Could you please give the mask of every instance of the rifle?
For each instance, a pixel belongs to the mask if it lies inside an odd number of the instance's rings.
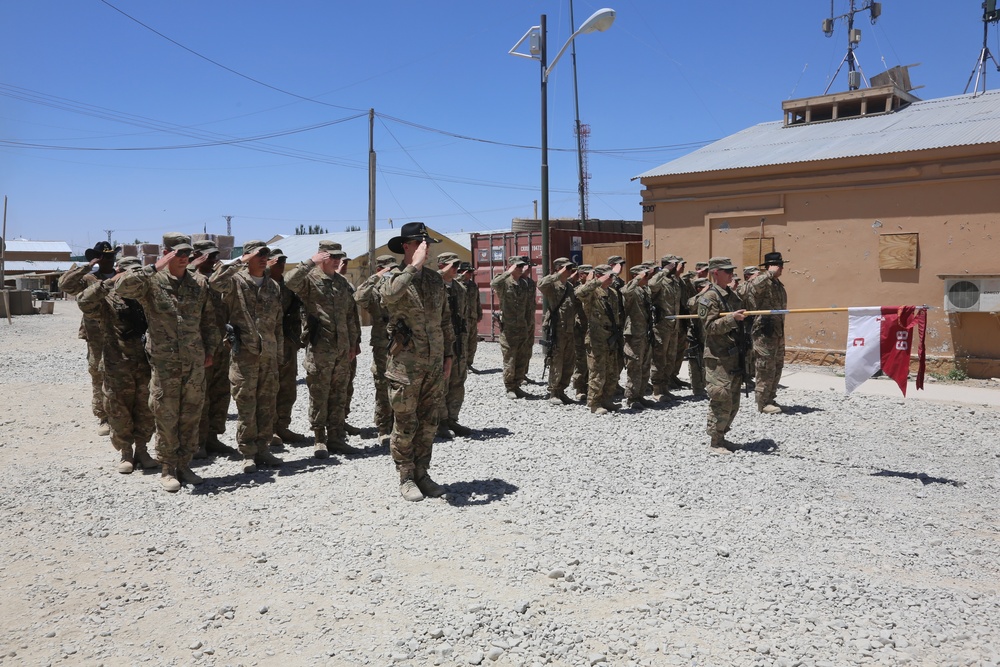
[[[748,367],[747,353],[751,346],[750,328],[745,320],[737,322],[737,347],[739,355],[739,363],[745,397],[749,397],[751,392],[755,390],[755,382],[753,378],[753,374]]]
[[[387,347],[389,355],[394,356],[409,346],[412,340],[413,332],[403,319],[399,319],[389,330],[389,342]]]
[[[455,334],[455,340],[453,344],[454,356],[456,359],[461,357],[463,335],[467,330],[465,319],[458,309],[458,300],[453,287],[447,292],[452,324]]]
[[[226,324],[225,329],[226,333],[225,338],[230,344],[233,355],[238,355],[240,350],[241,344],[240,332],[237,328],[230,324]]]
[[[559,301],[554,308],[550,308],[548,312],[549,316],[547,327],[543,324],[543,334],[539,344],[546,348],[546,353],[544,358],[542,378],[544,379],[547,370],[551,363],[557,343],[557,335],[560,309],[565,301],[568,297],[573,288],[569,283],[565,283],[563,294]]]

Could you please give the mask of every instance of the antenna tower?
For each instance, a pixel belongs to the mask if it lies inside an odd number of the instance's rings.
[[[591,131],[590,124],[581,124],[577,121],[574,125],[574,133],[577,134],[578,146],[580,153],[580,164],[581,178],[579,183],[580,205],[579,217],[581,225],[585,223],[588,209],[589,209],[589,181],[591,175],[588,169],[588,154],[589,138]]]
[[[987,43],[989,25],[1000,22],[1000,12],[997,8],[997,0],[986,0],[981,4],[984,11],[982,19],[983,23],[983,41],[980,55],[967,83],[964,93],[967,93],[974,76],[975,82],[973,97],[980,93],[980,79],[982,82],[982,92],[986,93],[986,67],[987,61],[992,61],[1000,73],[1000,65],[989,49]]]
[[[230,215],[225,215],[223,216],[227,223],[227,233],[226,231],[227,236],[232,236],[232,232],[231,221],[234,216]]]
[[[115,230],[108,229],[104,229],[106,230],[102,230],[107,234],[107,239],[110,244],[112,241],[112,235],[114,231]]]
[[[838,16],[834,14],[834,0],[831,0],[830,18],[823,20],[822,28],[824,33],[828,38],[833,36],[835,22],[846,19],[848,30],[848,48],[845,56],[823,94],[828,93],[834,81],[845,63],[848,65],[848,84],[849,90],[856,90],[860,88],[862,81],[869,87],[867,79],[863,75],[855,50],[861,39],[861,30],[854,28],[855,14],[866,11],[870,11],[870,19],[873,26],[881,14],[881,7],[882,3],[871,0],[865,0],[861,7],[857,7],[858,0],[849,0],[849,11]]]

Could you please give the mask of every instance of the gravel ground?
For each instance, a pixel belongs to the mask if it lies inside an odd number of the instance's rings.
[[[499,346],[482,343],[461,420],[479,434],[436,444],[434,474],[450,490],[447,498],[408,504],[399,497],[391,462],[370,431],[351,443],[369,448],[363,458],[315,461],[308,446],[285,449],[286,467],[243,476],[238,460],[218,459],[196,468],[208,481],[172,495],[160,491],[155,474],[119,475],[110,442],[96,437],[76,304],[58,302],[55,315],[0,321],[0,460],[3,464],[0,626],[0,665],[361,665],[982,665],[1000,665],[1000,507],[999,412],[986,409],[828,392],[783,391],[778,397],[789,413],[770,417],[744,409],[730,437],[746,447],[734,455],[710,454],[704,429],[706,404],[681,391],[681,401],[665,409],[595,417],[582,406],[550,406],[545,400],[510,401],[502,396]],[[368,426],[373,389],[365,347],[351,422]],[[306,391],[302,384],[292,428],[306,432]],[[541,375],[541,358],[535,356],[531,376]]]

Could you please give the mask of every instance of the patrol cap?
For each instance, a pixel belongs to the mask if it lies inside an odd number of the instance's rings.
[[[399,260],[393,255],[381,255],[376,258],[376,266],[380,269],[388,267],[394,267],[399,265]]]
[[[343,250],[341,244],[330,240],[320,240],[318,247],[318,252],[328,252],[332,258],[346,258],[347,254]]]
[[[592,270],[595,276],[603,276],[608,274],[612,271],[611,267],[607,264],[599,264],[601,265],[594,266]]]
[[[118,259],[117,265],[120,270],[127,270],[131,268],[141,266],[142,262],[140,258],[136,257],[126,256]]]
[[[178,232],[171,232],[163,235],[162,242],[163,246],[169,251],[186,250],[193,250],[190,236],[188,236]]]
[[[744,276],[746,277],[754,274],[759,273],[759,268],[756,266],[746,266],[743,270]]]
[[[703,278],[696,278],[693,282],[694,287],[699,289],[709,282],[708,278],[701,277]]]
[[[580,273],[588,273],[593,270],[594,266],[587,264],[580,264],[577,268]]]
[[[287,257],[280,248],[270,248],[269,259],[277,259],[281,260],[282,259],[287,260]]]
[[[631,275],[637,275],[644,272],[650,268],[641,264],[631,267],[629,271]]]
[[[263,254],[267,255],[270,251],[265,242],[261,240],[252,240],[244,243],[243,250],[243,254]]]
[[[220,252],[220,251],[215,242],[210,240],[201,240],[194,242],[193,247],[194,250],[203,254],[208,255]]]
[[[708,262],[700,261],[695,263],[695,271],[699,271],[708,267]]]
[[[527,266],[533,266],[533,265],[526,256],[510,256],[507,261],[508,265]]]
[[[606,264],[610,266],[613,266],[617,264],[623,264],[625,261],[623,257],[616,255],[608,257]]]
[[[461,262],[458,271],[460,273],[467,273],[475,271],[472,266],[469,262]]]
[[[462,263],[459,257],[456,253],[450,252],[445,252],[437,255],[437,262],[439,265],[443,265],[455,263]]]
[[[679,258],[676,255],[670,254],[663,256],[660,261],[662,266],[671,263],[677,264]]]
[[[565,257],[561,257],[553,260],[553,265],[557,270],[565,267],[569,267],[571,269],[576,269],[577,265],[570,259]]]
[[[714,257],[709,260],[708,266],[709,270],[735,270],[735,266],[728,257]]]

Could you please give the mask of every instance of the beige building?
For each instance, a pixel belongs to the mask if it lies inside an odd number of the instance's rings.
[[[642,184],[644,260],[674,252],[692,262],[719,255],[728,256],[741,266],[758,263],[763,252],[779,250],[787,262],[783,279],[789,293],[789,308],[930,304],[926,340],[929,371],[943,373],[957,367],[974,377],[1000,377],[1000,95],[1000,91],[924,101],[889,86],[784,103],[785,120],[757,125],[638,176]],[[842,364],[847,338],[847,314],[839,312],[786,316],[788,361]]]

